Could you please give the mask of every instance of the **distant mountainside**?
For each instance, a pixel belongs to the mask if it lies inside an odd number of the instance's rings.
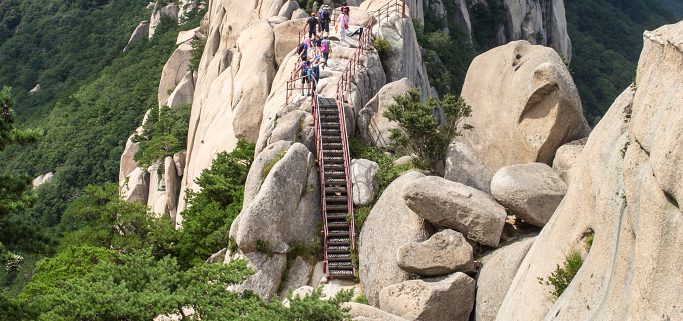
[[[616,0],[566,0],[566,12],[569,33],[573,46],[574,54],[571,64],[574,79],[580,93],[586,117],[590,123],[595,124],[601,118],[617,96],[633,81],[638,59],[643,46],[642,41],[644,31],[655,29],[662,25],[676,22],[683,12],[683,2],[676,0],[634,0],[630,1]]]

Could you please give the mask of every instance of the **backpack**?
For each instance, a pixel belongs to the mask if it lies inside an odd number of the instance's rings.
[[[329,40],[323,40],[321,44],[321,48],[322,52],[327,53],[329,50]]]
[[[329,11],[322,9],[319,15],[321,17],[322,21],[329,21],[330,19],[330,15]]]
[[[307,43],[301,43],[297,48],[297,49],[296,53],[299,54],[306,52],[306,51],[308,48],[306,44]]]

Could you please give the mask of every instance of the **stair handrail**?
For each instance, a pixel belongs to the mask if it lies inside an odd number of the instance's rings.
[[[374,26],[379,24],[385,19],[389,20],[392,15],[400,12],[402,17],[405,18],[406,5],[401,1],[396,0],[387,3],[378,9],[369,13],[372,18],[359,38],[358,45],[337,83],[336,98],[338,118],[339,118],[342,153],[346,181],[347,195],[347,213],[349,217],[350,248],[353,252],[356,248],[355,215],[353,204],[353,191],[350,172],[350,154],[346,121],[345,104],[345,93],[348,93],[348,100],[350,104],[350,81],[359,65],[363,53],[374,39],[373,30]],[[299,57],[287,83],[286,104],[288,104],[293,91],[297,89],[308,89],[311,95],[311,105],[314,116],[314,124],[316,139],[316,154],[318,162],[320,185],[320,197],[323,225],[322,229],[324,252],[324,273],[329,276],[329,260],[327,251],[328,247],[327,236],[329,232],[327,224],[327,211],[325,199],[325,180],[321,125],[319,98],[317,94],[317,80],[312,78],[308,85],[304,84],[298,88],[296,82],[302,78],[299,74],[301,70],[301,55]],[[299,33],[299,40],[303,42],[302,33],[305,37],[306,25]],[[357,275],[357,268],[353,265],[353,275]]]

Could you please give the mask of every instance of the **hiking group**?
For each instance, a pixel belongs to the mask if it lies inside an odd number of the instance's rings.
[[[329,57],[331,53],[331,43],[329,33],[329,29],[332,18],[330,7],[324,4],[317,12],[313,11],[308,19],[306,23],[308,35],[298,46],[296,51],[300,58],[301,64],[301,68],[302,95],[307,83],[317,83],[320,77],[320,68],[324,69],[327,65]],[[340,14],[339,19],[335,25],[335,31],[339,33],[339,39],[344,42],[349,25],[349,8],[345,1],[340,8]],[[361,27],[349,36],[362,33]]]

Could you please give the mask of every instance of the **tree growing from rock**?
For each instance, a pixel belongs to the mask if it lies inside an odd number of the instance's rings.
[[[414,165],[420,168],[436,172],[439,164],[444,158],[448,146],[454,138],[461,135],[461,131],[474,129],[471,125],[464,124],[463,120],[471,115],[471,107],[460,97],[448,94],[443,99],[429,98],[426,103],[422,103],[420,92],[416,89],[412,89],[405,94],[394,97],[395,103],[389,106],[383,117],[396,122],[401,126],[391,130],[391,138],[395,149],[402,152],[413,153],[417,156],[413,158]]]

